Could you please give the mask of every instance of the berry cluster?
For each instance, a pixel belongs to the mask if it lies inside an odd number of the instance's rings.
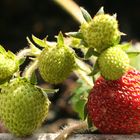
[[[131,66],[129,56],[135,56],[140,53],[128,51],[131,46],[131,43],[120,44],[121,35],[124,35],[119,31],[118,22],[115,15],[112,16],[104,13],[102,7],[99,12],[95,15],[93,19],[91,17],[84,9],[81,9],[85,22],[81,24],[79,31],[67,33],[68,37],[64,38],[61,32],[58,34],[56,42],[49,42],[46,38],[42,40],[33,36],[32,37],[34,44],[27,38],[29,46],[30,47],[22,50],[16,55],[9,51],[8,52],[0,45],[0,90],[1,88],[0,97],[0,119],[9,131],[17,136],[24,136],[32,134],[41,124],[47,116],[50,103],[47,94],[57,91],[54,89],[43,89],[37,85],[37,80],[35,75],[35,71],[37,68],[43,80],[51,84],[57,84],[62,82],[69,77],[72,72],[74,72],[81,78],[82,78],[93,87],[89,95],[88,100],[86,105],[88,118],[90,118],[95,126],[103,133],[134,133],[140,131],[140,87],[140,73]],[[85,58],[92,62],[93,67],[85,63],[74,51],[73,47],[78,47],[83,51]],[[24,61],[26,57],[30,57],[33,62],[27,67],[23,73],[20,72],[20,66]],[[95,84],[91,83],[91,79],[96,79]],[[98,78],[97,74],[100,75]]]
[[[69,46],[64,44],[63,36],[61,32],[60,32],[57,38],[57,42],[52,44],[46,41],[40,40],[34,36],[33,37],[34,42],[44,48],[41,50],[34,46],[32,42],[27,38],[30,48],[21,50],[16,56],[11,51],[6,52],[4,48],[1,45],[0,52],[0,56],[1,60],[0,65],[1,72],[0,73],[0,83],[1,83],[0,87],[1,91],[0,96],[0,104],[1,102],[0,111],[0,118],[5,127],[12,133],[18,136],[26,136],[32,134],[42,123],[46,119],[48,112],[50,102],[48,98],[47,93],[53,93],[58,90],[52,89],[44,89],[38,86],[36,77],[35,72],[36,68],[38,68],[40,74],[43,79],[47,82],[51,84],[57,84],[63,82],[77,67],[75,60],[75,54],[73,50]],[[19,67],[26,60],[24,59],[28,56],[32,57],[33,62],[28,66],[22,74],[20,74]]]

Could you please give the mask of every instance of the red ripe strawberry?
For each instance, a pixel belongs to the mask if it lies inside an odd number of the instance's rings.
[[[131,69],[123,76],[120,79],[112,81],[107,80],[103,79],[103,77],[98,78],[88,98],[87,107],[89,117],[97,128],[103,133],[116,134],[128,134],[140,132],[140,72],[136,70]]]

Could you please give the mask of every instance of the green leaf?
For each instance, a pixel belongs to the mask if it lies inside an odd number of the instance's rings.
[[[0,53],[6,53],[6,51],[3,47],[3,46],[0,45]]]
[[[30,78],[30,82],[35,85],[37,84],[37,79],[35,71],[34,71],[31,76]]]
[[[93,49],[95,48],[89,48],[85,55],[85,59],[87,59],[91,57],[92,55],[97,56],[101,55]]]
[[[59,46],[63,46],[64,44],[64,40],[62,32],[61,31],[58,35],[57,40],[57,45]]]
[[[91,86],[90,88],[84,81],[80,80],[76,81],[78,82],[78,87],[73,91],[73,95],[70,101],[71,101],[73,109],[74,109],[74,111],[78,113],[79,117],[83,120],[85,119],[85,114],[84,110],[85,112],[85,107],[87,100],[88,95],[90,90],[91,90]]]
[[[83,39],[83,36],[81,32],[67,32],[69,33],[64,33],[67,35],[75,38],[82,39]]]
[[[80,7],[82,14],[84,18],[87,22],[89,22],[93,19],[92,18],[90,15],[84,8]]]
[[[124,51],[126,51],[131,48],[129,47],[132,47],[132,44],[130,43],[124,43],[126,44],[117,45]]]
[[[21,65],[25,62],[26,58],[27,57],[24,57],[18,60],[19,61],[19,65]]]
[[[38,38],[33,35],[32,34],[32,38],[35,43],[41,47],[47,47],[47,43],[45,39],[42,40]]]

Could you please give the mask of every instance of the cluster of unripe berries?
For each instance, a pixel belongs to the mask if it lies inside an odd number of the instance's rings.
[[[1,102],[0,111],[0,119],[4,125],[9,131],[17,136],[26,136],[31,134],[39,127],[46,118],[48,113],[50,102],[47,96],[47,92],[48,94],[56,91],[52,89],[44,89],[36,85],[36,79],[34,79],[34,73],[30,64],[25,70],[27,74],[21,75],[19,71],[20,64],[23,63],[24,57],[27,55],[23,53],[26,52],[26,49],[18,53],[17,56],[10,51],[6,52],[4,48],[1,45],[0,52],[0,59],[1,57],[0,66],[0,83],[1,83],[0,87],[1,91],[0,96],[0,104]],[[73,50],[64,44],[62,33],[58,35],[57,43],[52,46],[44,43],[44,49],[40,50],[34,46],[31,46],[30,53],[27,53],[30,56],[36,57],[34,61],[37,61],[36,66],[39,70],[39,72],[44,80],[51,84],[55,84],[63,82],[70,74],[76,67],[74,54]],[[29,68],[29,73],[28,71]],[[31,73],[30,71],[31,68]]]
[[[122,50],[121,45],[117,45],[120,43],[120,39],[122,34],[119,30],[118,27],[118,22],[116,19],[116,15],[110,16],[112,15],[106,14],[105,15],[103,11],[101,11],[97,13],[97,15],[92,19],[87,21],[87,22],[82,24],[80,28],[80,31],[83,36],[83,39],[86,43],[88,48],[92,48],[99,53],[99,56],[97,62],[99,68],[102,76],[106,79],[111,80],[115,80],[120,78],[129,68],[129,59],[127,54]]]
[[[99,130],[105,133],[132,133],[140,131],[140,110],[139,112],[140,104],[140,73],[130,66],[129,61],[129,57],[126,51],[127,45],[119,44],[122,33],[118,30],[118,22],[115,15],[112,16],[101,11],[97,13],[93,19],[90,16],[85,10],[82,10],[86,22],[81,24],[79,31],[74,36],[80,39],[84,46],[88,51],[92,51],[91,55],[96,54],[97,59],[93,69],[93,74],[91,71],[91,77],[98,72],[101,72],[101,77],[97,79],[93,88],[88,98],[87,107],[89,117]],[[0,87],[1,91],[0,96],[0,119],[8,130],[12,133],[18,136],[24,136],[32,134],[36,128],[38,128],[45,119],[47,115],[50,102],[45,91],[51,92],[54,90],[45,90],[37,86],[31,75],[28,77],[20,76],[19,69],[22,59],[15,55],[10,51],[6,52],[1,46],[0,49]],[[41,50],[37,48],[29,41],[30,45],[30,53],[27,54],[36,58],[32,60],[36,61],[36,65],[42,78],[47,82],[53,84],[57,84],[63,82],[67,78],[68,78],[73,71],[79,68],[76,59],[77,59],[76,54],[72,48],[65,44],[64,38],[61,31],[57,37],[57,42],[51,44],[45,40],[41,40],[35,37],[33,39],[35,43],[44,48]]]

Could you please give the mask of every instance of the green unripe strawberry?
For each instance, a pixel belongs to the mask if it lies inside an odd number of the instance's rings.
[[[111,47],[102,52],[98,59],[98,62],[101,73],[104,78],[108,80],[116,80],[120,78],[130,67],[129,64],[129,60],[128,56],[120,47],[116,46],[112,47]]]
[[[39,69],[39,71],[43,79],[47,82],[54,84],[60,83],[64,81],[70,74],[74,69],[75,67],[75,58],[73,50],[67,46],[65,46],[63,40],[61,43],[60,39],[56,46],[53,46],[45,48],[44,49],[40,55],[38,59],[39,61],[38,65]],[[60,35],[59,36],[60,38]]]
[[[101,52],[107,48],[119,43],[121,34],[120,33],[118,29],[118,22],[115,17],[108,14],[97,14],[91,21],[87,23],[83,23],[80,28],[80,31],[83,35],[83,37],[85,41],[88,45],[89,47],[94,48],[99,52]]]
[[[18,60],[17,60],[15,55],[11,52],[10,51],[6,52],[2,46],[0,46],[0,83],[6,82],[5,81],[10,79],[14,73],[18,70],[19,67]]]
[[[26,136],[32,134],[35,129],[38,128],[45,119],[48,113],[49,104],[50,104],[49,100],[48,100],[47,96],[44,95],[42,90],[37,87],[29,82],[27,79],[23,78],[17,78],[12,80],[8,83],[5,83],[5,84],[1,86],[0,101],[0,117],[5,126],[9,131],[17,136]]]

